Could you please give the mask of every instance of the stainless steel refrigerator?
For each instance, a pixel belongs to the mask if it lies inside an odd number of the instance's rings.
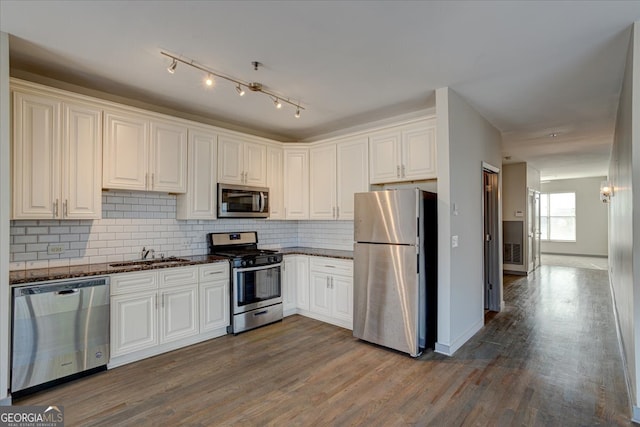
[[[353,335],[357,338],[407,353],[414,357],[419,356],[424,349],[435,346],[437,327],[437,194],[414,189],[401,189],[369,192],[355,194],[354,249],[354,312]]]

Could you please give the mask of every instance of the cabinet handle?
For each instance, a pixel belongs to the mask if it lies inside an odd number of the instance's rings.
[[[151,189],[153,189],[154,185],[154,173],[152,173],[151,176]]]
[[[148,187],[148,173],[146,173],[145,176],[145,189],[149,188]]]
[[[336,209],[336,219],[340,218],[339,217],[339,206],[337,206]]]
[[[220,274],[223,272],[221,271],[214,271],[212,272],[208,272],[204,275],[211,275]]]
[[[162,294],[162,308],[164,308],[165,304],[165,294]]]
[[[155,307],[157,310],[158,306],[158,296],[156,293],[155,298]]]
[[[335,288],[334,287],[334,279],[335,278],[331,277],[331,289]]]
[[[336,209],[334,206],[332,209],[332,218],[336,218]]]
[[[326,279],[326,287],[329,288],[330,288],[329,280],[329,276],[327,276]]]
[[[65,201],[63,203],[63,216],[66,217],[68,216],[68,201],[66,198]]]
[[[405,165],[402,165],[402,177],[406,177],[405,170]]]
[[[397,177],[400,178],[400,167],[401,166],[397,165]]]
[[[58,217],[58,199],[56,199],[53,205],[54,213],[54,218],[57,217]]]

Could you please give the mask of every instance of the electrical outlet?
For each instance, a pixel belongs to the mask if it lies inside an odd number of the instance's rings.
[[[453,235],[451,239],[452,241],[452,248],[458,247],[458,235]]]
[[[64,245],[62,244],[50,244],[47,249],[47,253],[50,255],[59,254],[63,254],[65,250],[64,249]]]

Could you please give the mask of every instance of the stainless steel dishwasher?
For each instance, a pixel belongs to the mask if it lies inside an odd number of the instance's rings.
[[[11,391],[14,395],[24,394],[58,382],[105,369],[109,359],[109,324],[110,308],[109,278],[100,276],[73,280],[67,280],[35,283],[13,288],[12,356]]]

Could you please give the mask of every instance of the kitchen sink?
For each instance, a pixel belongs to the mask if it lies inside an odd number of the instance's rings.
[[[169,257],[167,258],[163,258],[144,260],[138,260],[123,262],[108,264],[112,267],[142,266],[147,265],[160,265],[187,262],[190,260],[181,258],[173,257]]]

